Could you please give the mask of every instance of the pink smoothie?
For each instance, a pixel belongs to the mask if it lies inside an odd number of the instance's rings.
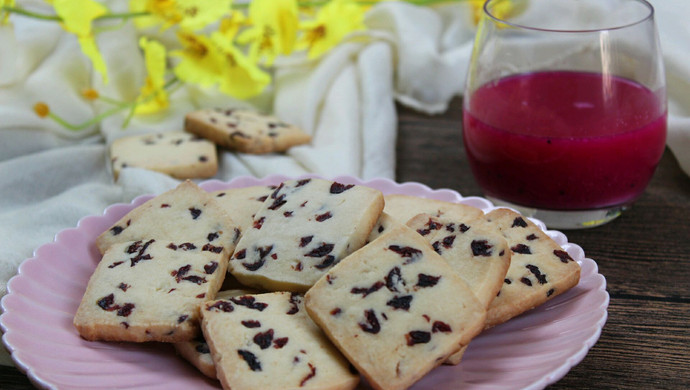
[[[666,130],[665,98],[632,81],[615,77],[604,77],[600,74],[559,71],[524,74],[501,79],[481,87],[471,96],[469,107],[465,106],[463,136],[469,161],[474,174],[486,194],[519,205],[556,210],[579,210],[601,208],[629,203],[641,194],[651,178],[665,148]]]

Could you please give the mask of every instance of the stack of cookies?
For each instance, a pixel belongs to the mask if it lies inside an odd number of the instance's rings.
[[[495,326],[549,300],[579,283],[579,265],[538,227],[512,210],[498,209],[487,214],[468,206],[409,196],[385,195],[373,188],[313,178],[286,181],[277,185],[224,190],[208,193],[190,182],[148,201],[121,218],[98,238],[96,245],[104,255],[88,285],[73,323],[86,340],[153,341],[174,343],[178,353],[206,375],[218,379],[225,389],[287,388],[354,389],[362,377],[375,389],[406,389],[440,364],[458,364],[467,345],[484,329]]]
[[[247,110],[213,108],[195,111],[187,114],[184,124],[185,131],[177,131],[129,136],[117,139],[110,145],[110,157],[113,176],[117,180],[122,169],[129,167],[143,168],[163,173],[179,179],[209,178],[216,174],[218,167],[217,146],[232,151],[253,154],[282,153],[294,146],[306,144],[311,141],[311,136],[296,126],[280,120],[276,117]]]

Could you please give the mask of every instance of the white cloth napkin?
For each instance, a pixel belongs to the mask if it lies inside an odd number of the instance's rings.
[[[185,113],[201,106],[249,105],[301,126],[313,136],[313,144],[294,148],[284,155],[254,156],[224,152],[220,157],[221,165],[217,178],[224,180],[243,175],[262,177],[274,173],[293,175],[312,172],[328,176],[346,174],[366,178],[395,176],[396,111],[395,101],[427,114],[443,113],[452,97],[461,93],[474,35],[472,12],[466,1],[428,8],[403,3],[387,2],[376,5],[366,14],[367,33],[339,46],[319,61],[308,61],[300,55],[277,61],[273,88],[264,95],[243,103],[213,92],[191,87],[180,88],[171,98],[171,109],[162,114],[136,117],[127,130],[120,130],[124,115],[115,115],[88,130],[91,135],[79,140],[51,121],[39,119],[31,110],[35,102],[43,101],[73,123],[87,120],[105,108],[82,99],[80,91],[93,86],[107,96],[133,100],[144,78],[143,60],[137,45],[137,31],[131,26],[100,34],[98,40],[110,72],[110,83],[102,86],[79,50],[76,40],[55,24],[12,15],[13,28],[0,27],[0,297],[6,294],[7,281],[15,274],[20,263],[62,229],[74,227],[82,216],[100,214],[109,203],[126,202],[143,193],[160,193],[175,186],[179,182],[164,175],[142,169],[126,168],[114,183],[108,165],[108,145],[114,138],[142,132],[180,130]],[[690,56],[690,33],[683,17],[690,14],[690,3],[680,0],[654,1],[668,67],[670,110],[669,145],[690,174]],[[125,1],[110,1],[111,9],[121,8]],[[40,8],[43,3],[29,0],[21,3]],[[9,358],[0,351],[0,363],[11,364]]]

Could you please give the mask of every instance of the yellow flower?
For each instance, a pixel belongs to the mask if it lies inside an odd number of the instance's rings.
[[[317,12],[316,20],[307,21],[300,24],[305,33],[300,42],[299,47],[308,49],[308,56],[310,59],[319,57],[339,43],[347,35],[352,32],[364,29],[363,19],[364,9],[352,1],[348,0],[332,0]]]
[[[500,0],[494,2],[492,8],[492,15],[499,19],[503,19],[509,16],[514,13],[515,9],[515,4],[510,0]],[[483,7],[486,0],[470,0],[470,3],[474,11],[474,23],[477,24],[481,18],[483,13]]]
[[[226,38],[223,34],[216,32],[211,37],[222,55],[221,59],[222,61],[221,67],[223,70],[219,88],[221,92],[240,99],[245,99],[260,94],[271,81],[271,77],[248,58]]]
[[[15,0],[0,0],[0,21],[0,25],[5,24],[8,22],[9,14],[11,13],[5,11],[1,9],[3,7],[15,7]]]
[[[239,30],[246,23],[246,18],[242,12],[232,11],[229,16],[222,19],[219,26],[218,31],[223,34],[226,38],[231,40],[235,38]]]
[[[157,112],[168,107],[169,103],[167,93],[164,88],[165,84],[166,58],[166,51],[164,46],[158,42],[142,37],[139,42],[140,47],[144,50],[146,68],[148,73],[144,84],[141,89],[140,95],[137,100],[137,105],[134,113],[150,113]]]
[[[101,74],[105,83],[108,83],[107,70],[106,65],[97,47],[92,29],[92,24],[93,20],[107,13],[108,9],[100,4],[92,0],[54,0],[53,4],[57,14],[62,20],[62,25],[67,31],[76,35],[82,51],[91,61],[95,70]]]
[[[150,12],[150,16],[137,18],[135,23],[139,27],[143,28],[161,24],[164,30],[174,25],[178,25],[183,29],[191,31],[196,31],[201,29],[212,23],[217,21],[229,13],[231,9],[232,0],[130,0],[130,8],[131,12]]]
[[[173,70],[176,76],[182,81],[201,85],[207,87],[217,84],[219,75],[222,73],[220,66],[221,63],[220,54],[217,48],[209,38],[205,36],[182,31],[178,33],[178,38],[181,42],[183,47],[182,50],[176,50],[170,54],[181,59]]]
[[[249,6],[249,18],[252,26],[240,34],[237,41],[241,44],[251,43],[249,54],[250,58],[255,62],[265,59],[267,64],[271,64],[278,54],[288,55],[294,50],[299,23],[297,1],[293,0],[252,0]]]

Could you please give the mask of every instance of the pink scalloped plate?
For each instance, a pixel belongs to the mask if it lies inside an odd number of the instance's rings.
[[[154,343],[137,344],[133,343],[91,342],[82,340],[71,323],[91,274],[100,258],[94,243],[97,236],[125,214],[153,196],[144,195],[127,204],[116,204],[107,208],[102,215],[83,218],[75,228],[67,229],[57,234],[54,241],[37,249],[33,257],[24,261],[8,286],[9,292],[1,301],[0,327],[4,333],[2,339],[18,368],[26,373],[38,388],[67,389],[144,388],[149,389],[220,389],[219,382],[206,378],[178,356],[170,345]],[[546,230],[543,223],[533,220],[582,266],[581,280],[575,288],[508,322],[485,332],[472,341],[460,365],[438,367],[411,388],[420,389],[539,389],[557,381],[582,360],[598,339],[607,317],[608,296],[605,279],[598,271],[596,263],[585,256],[584,252],[578,245],[568,242],[566,236],[560,232]],[[341,183],[366,185],[380,190],[385,194],[400,193],[472,205],[487,211],[494,207],[488,200],[477,197],[464,197],[449,189],[433,190],[419,183],[399,183],[386,179],[364,181],[348,176],[332,178]],[[199,184],[208,191],[257,185],[276,184],[288,178],[284,176],[271,176],[261,179],[242,177],[228,182],[208,181]]]

